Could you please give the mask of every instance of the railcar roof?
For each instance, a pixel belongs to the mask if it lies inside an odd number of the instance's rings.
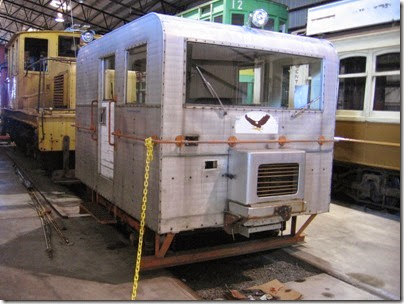
[[[249,29],[243,26],[232,25],[210,22],[154,13],[150,13],[127,24],[103,36],[105,38],[109,37],[119,32],[122,35],[126,30],[128,33],[128,38],[134,34],[129,34],[131,28],[134,24],[142,22],[149,25],[152,20],[156,22],[154,26],[160,26],[159,31],[163,31],[167,37],[173,36],[200,42],[210,43],[221,43],[238,47],[245,47],[301,55],[319,57],[323,58],[331,54],[336,57],[336,53],[331,43],[326,40],[289,34],[280,33],[252,28]],[[102,38],[94,42],[97,44],[103,44],[107,39]]]

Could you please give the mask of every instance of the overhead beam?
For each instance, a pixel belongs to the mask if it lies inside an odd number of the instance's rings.
[[[16,17],[12,17],[8,15],[1,13],[0,12],[0,16],[8,20],[10,20],[30,27],[35,28],[40,30],[41,28],[37,26],[37,25],[18,18]]]

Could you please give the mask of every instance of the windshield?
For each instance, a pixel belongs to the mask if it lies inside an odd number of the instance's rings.
[[[321,79],[322,67],[320,58],[307,57],[266,51],[226,46],[188,42],[187,46],[186,103],[196,104],[235,105],[242,105],[294,109],[300,109],[305,107],[309,109],[321,109],[322,84]]]

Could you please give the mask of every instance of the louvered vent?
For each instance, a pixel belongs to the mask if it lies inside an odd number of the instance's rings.
[[[296,194],[298,190],[299,164],[297,163],[277,163],[275,164],[261,164],[258,169],[257,192],[257,197],[266,197],[287,195]]]
[[[53,99],[55,108],[62,108],[66,107],[64,100],[64,78],[65,80],[64,74],[63,74],[56,76],[54,79],[54,97]]]

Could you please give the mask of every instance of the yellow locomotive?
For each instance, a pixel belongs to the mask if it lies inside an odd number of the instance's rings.
[[[90,32],[83,34],[77,31],[28,31],[15,34],[8,44],[8,99],[2,110],[3,130],[10,135],[11,139],[27,154],[36,157],[40,155],[47,162],[47,166],[52,169],[64,168],[61,172],[63,178],[69,177],[74,173],[70,169],[75,162],[68,159],[74,156],[75,144],[75,130],[74,126],[76,101],[76,58],[79,48],[92,39]]]

